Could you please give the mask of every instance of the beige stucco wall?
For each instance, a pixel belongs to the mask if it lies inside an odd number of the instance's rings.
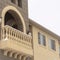
[[[59,55],[59,50],[58,46],[59,48],[58,41],[55,37],[53,37],[50,35],[46,33],[40,29],[36,28],[38,27],[32,26],[33,34],[33,41],[34,53],[34,60],[60,60]],[[38,44],[38,32],[39,32],[45,35],[46,37],[46,46],[41,46],[43,45]],[[50,48],[49,47],[49,43],[48,42],[49,38],[50,38],[54,39],[56,43],[55,42],[56,46],[56,51],[55,51]]]

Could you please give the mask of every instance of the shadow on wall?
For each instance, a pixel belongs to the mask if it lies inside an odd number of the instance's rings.
[[[18,60],[16,59],[15,59],[5,56],[0,53],[0,60]]]

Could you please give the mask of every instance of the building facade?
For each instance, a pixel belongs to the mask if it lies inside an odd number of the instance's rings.
[[[28,0],[0,0],[0,60],[60,60],[60,37],[54,33],[48,30],[40,25],[33,21],[28,18]]]

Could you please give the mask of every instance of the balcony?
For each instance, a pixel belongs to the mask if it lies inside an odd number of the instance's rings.
[[[12,27],[7,25],[6,25],[2,28],[1,32],[2,30],[1,34],[2,32],[1,36],[0,47],[0,49],[4,49],[2,48],[6,49],[7,49],[7,48],[16,50],[21,51],[25,53],[26,52],[27,53],[31,52],[29,53],[32,54],[32,36],[30,36]]]

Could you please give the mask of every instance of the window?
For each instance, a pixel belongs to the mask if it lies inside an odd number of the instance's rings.
[[[12,3],[15,3],[15,0],[11,0]]]
[[[45,36],[42,34],[38,32],[38,43],[42,45],[46,46]]]
[[[49,42],[49,47],[54,50],[56,50],[55,41],[55,40],[50,39]]]
[[[18,0],[18,6],[21,7],[22,7],[22,0]]]

